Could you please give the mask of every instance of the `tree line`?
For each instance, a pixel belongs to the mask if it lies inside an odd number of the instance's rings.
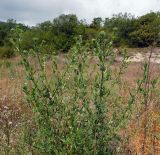
[[[86,23],[85,20],[79,20],[75,14],[69,14],[67,15],[63,14],[56,18],[51,21],[46,21],[36,25],[32,27],[26,26],[23,24],[16,23],[16,20],[10,19],[5,22],[0,22],[0,56],[6,56],[8,57],[13,54],[12,52],[12,45],[9,38],[12,34],[12,30],[18,25],[23,31],[23,35],[22,48],[27,50],[32,48],[37,44],[42,45],[46,52],[68,52],[75,43],[75,38],[81,35],[83,39],[83,44],[88,44],[91,40],[96,38],[100,31],[106,31],[107,37],[113,41],[113,45],[117,47],[121,46],[128,47],[146,47],[154,43],[156,46],[160,46],[160,12],[151,12],[142,16],[136,17],[131,14],[127,13],[121,13],[114,15],[110,18],[105,18],[104,20],[100,17],[94,18],[90,24]]]

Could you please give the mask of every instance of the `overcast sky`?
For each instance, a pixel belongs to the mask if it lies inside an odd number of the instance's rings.
[[[0,0],[0,20],[4,21],[11,18],[15,19],[19,22],[21,22],[30,25],[34,25],[37,23],[39,23],[47,20],[51,20],[61,14],[66,14],[71,13],[76,14],[79,18],[80,19],[86,19],[88,23],[89,22],[95,17],[99,16],[104,18],[120,12],[126,12],[131,13],[137,16],[139,16],[151,11],[160,11],[160,0]]]

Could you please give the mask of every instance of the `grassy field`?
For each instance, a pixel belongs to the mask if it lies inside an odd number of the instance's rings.
[[[18,151],[18,147],[23,147],[18,143],[20,143],[24,129],[26,124],[30,124],[31,128],[34,124],[32,118],[32,111],[29,106],[27,106],[24,94],[22,88],[25,82],[25,71],[23,66],[21,63],[21,57],[15,57],[11,59],[1,59],[0,62],[0,129],[0,139],[1,143],[0,146],[0,150],[3,154],[7,154],[7,149],[10,154],[15,154],[14,150]],[[159,117],[160,116],[159,109],[160,109],[159,102],[160,92],[157,91],[151,98],[148,106],[146,111],[140,103],[141,95],[137,96],[138,99],[135,104],[132,111],[131,117],[126,127],[122,129],[119,133],[123,139],[123,141],[120,147],[125,150],[126,153],[137,154],[141,154],[142,144],[144,137],[144,122],[147,121],[147,126],[146,149],[145,154],[147,155],[155,153],[156,155],[160,154],[160,146],[158,134],[160,130]],[[126,105],[129,99],[130,91],[135,89],[137,86],[137,79],[141,79],[143,75],[142,67],[142,63],[133,62],[129,64],[122,77],[122,82],[120,88],[116,90],[119,95],[123,97],[123,104]],[[96,68],[97,64],[96,58],[90,57],[88,60],[88,67],[86,71],[90,76],[90,78],[94,78],[94,73],[98,72]],[[152,62],[150,71],[151,78],[155,77],[159,77],[160,69],[160,65]],[[66,55],[58,55],[59,70],[63,70],[65,65]],[[120,64],[120,62],[114,62],[112,67],[115,72],[117,68]],[[51,69],[50,67],[50,62],[48,62],[47,75],[50,76]],[[35,67],[37,62],[32,61]],[[145,115],[148,115],[147,120],[145,120]]]

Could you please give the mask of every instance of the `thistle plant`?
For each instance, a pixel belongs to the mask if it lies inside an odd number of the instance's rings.
[[[107,40],[104,32],[101,32],[99,36],[93,42],[93,58],[97,59],[98,61],[95,67],[94,73],[91,77],[88,71],[93,64],[89,64],[90,55],[88,52],[87,47],[83,45],[82,37],[77,38],[77,42],[66,57],[62,65],[59,62],[59,56],[53,55],[41,54],[42,45],[36,46],[29,51],[22,51],[21,46],[21,36],[22,32],[18,29],[15,36],[19,35],[16,40],[12,40],[17,50],[21,55],[26,74],[26,82],[23,87],[28,105],[33,110],[33,119],[36,125],[36,130],[34,136],[32,139],[33,143],[32,143],[34,151],[39,154],[79,154],[116,154],[118,151],[119,143],[121,139],[119,132],[125,125],[128,117],[128,113],[131,109],[132,104],[134,103],[134,99],[129,100],[127,105],[123,105],[123,97],[120,97],[118,93],[118,88],[120,85],[120,77],[127,64],[127,57],[124,53],[124,59],[120,65],[117,75],[113,70],[113,66],[115,58],[115,54],[113,50],[112,43]]]
[[[143,138],[141,146],[141,151],[142,155],[143,155],[146,153],[147,145],[147,137],[152,134],[156,137],[157,137],[156,133],[151,133],[149,126],[149,108],[150,110],[151,106],[155,106],[156,103],[157,105],[156,97],[157,99],[157,94],[159,92],[157,89],[157,88],[159,81],[159,77],[157,76],[152,76],[152,70],[153,68],[151,62],[151,58],[154,50],[154,46],[151,46],[150,53],[148,58],[149,59],[145,61],[142,66],[143,68],[142,67],[143,74],[143,78],[138,80],[137,84],[138,86],[137,92],[141,97],[140,102],[141,106],[138,116],[138,120],[141,118],[143,121],[143,128],[142,126],[143,134]],[[154,147],[156,146],[152,146],[153,147],[153,151],[152,153],[156,154],[155,150],[156,151]],[[154,95],[154,99],[153,97]],[[156,92],[157,90],[157,93]],[[153,121],[152,122],[153,124]]]
[[[95,106],[94,127],[93,129],[95,145],[94,148],[94,154],[115,154],[117,150],[116,149],[118,146],[118,141],[120,140],[120,136],[119,136],[117,131],[121,130],[120,129],[125,123],[127,119],[127,114],[130,109],[131,111],[131,106],[134,102],[134,100],[129,100],[127,105],[126,108],[123,104],[123,100],[116,91],[120,85],[120,77],[122,74],[124,69],[126,68],[128,56],[126,55],[126,51],[124,51],[124,55],[122,63],[121,63],[117,74],[114,74],[113,67],[114,61],[116,56],[113,50],[112,43],[105,39],[105,33],[101,32],[99,36],[95,42],[95,50],[94,48],[95,53],[98,58],[99,62],[98,65],[99,71],[95,78],[95,81],[93,87],[93,102]]]

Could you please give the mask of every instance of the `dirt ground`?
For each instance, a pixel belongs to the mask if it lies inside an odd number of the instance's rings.
[[[129,57],[128,61],[133,62],[142,62],[148,60],[149,56],[151,55],[151,59],[149,60],[153,63],[158,63],[159,65],[160,61],[160,48],[157,47],[157,48],[150,49],[152,48],[150,47],[146,48],[130,48],[126,49],[130,57]],[[119,56],[118,55],[117,60],[121,61],[123,59],[121,58],[123,57]],[[152,54],[151,54],[151,50],[152,50]]]

